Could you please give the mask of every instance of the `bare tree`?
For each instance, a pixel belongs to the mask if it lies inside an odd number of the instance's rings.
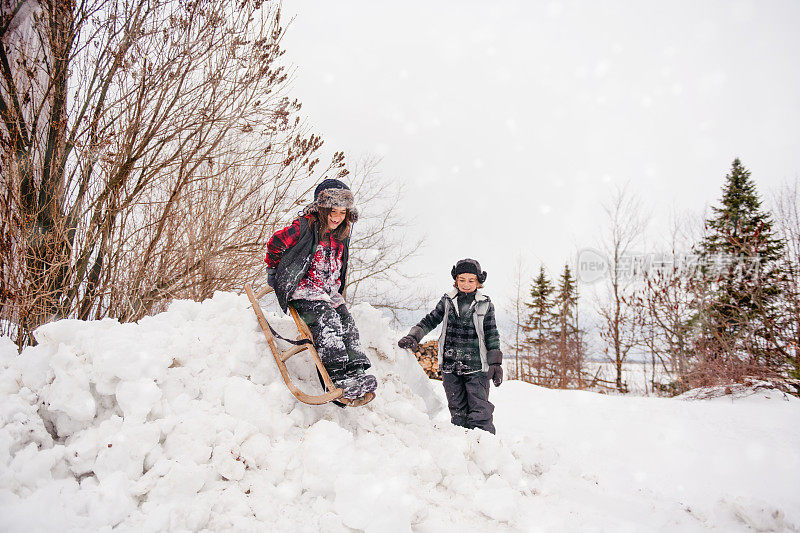
[[[0,316],[2,327],[22,344],[33,342],[31,331],[52,318],[110,316],[134,321],[174,297],[202,298],[214,290],[237,287],[258,273],[266,238],[294,199],[313,186],[322,138],[308,134],[298,115],[300,103],[287,97],[288,72],[282,62],[280,10],[260,1],[207,0],[198,2],[174,2],[167,0],[49,0],[7,12],[0,28],[0,160],[3,188],[0,204],[0,251],[3,263]],[[324,173],[345,175],[343,154],[337,153]]]
[[[530,347],[526,344],[524,335],[527,318],[525,311],[526,308],[524,299],[525,287],[525,281],[527,278],[526,268],[522,254],[519,254],[515,262],[513,273],[513,284],[514,296],[507,311],[513,318],[514,335],[513,342],[507,342],[507,347],[509,351],[514,353],[514,366],[509,369],[509,379],[514,379],[525,380],[524,375],[523,360],[529,355]]]
[[[607,343],[610,356],[616,371],[615,383],[618,391],[625,392],[625,386],[622,380],[623,365],[630,351],[638,342],[637,322],[630,301],[635,276],[638,267],[632,254],[634,247],[640,242],[645,226],[640,201],[625,187],[617,189],[609,204],[604,205],[609,224],[602,245],[609,266],[608,292],[606,298],[597,304],[602,323],[600,331],[601,338]]]
[[[783,260],[786,276],[784,294],[784,301],[783,323],[776,326],[776,336],[780,339],[779,344],[785,347],[785,356],[788,364],[790,376],[796,380],[800,381],[800,179],[795,177],[794,181],[785,183],[774,197],[776,225],[777,231],[786,244],[785,254]]]
[[[696,227],[702,228],[702,224],[687,222],[693,218],[686,213],[679,215],[673,213],[667,252],[654,255],[643,277],[644,286],[635,292],[630,301],[638,317],[641,329],[640,336],[643,344],[650,354],[651,374],[649,379],[652,392],[674,394],[684,391],[681,380],[687,373],[691,356],[691,329],[689,323],[692,312],[693,295],[691,289],[691,277],[695,275],[696,264],[685,251],[690,249]],[[672,377],[670,383],[664,383],[657,377],[662,374]]]
[[[359,206],[359,221],[355,224],[351,244],[351,259],[348,267],[346,293],[348,302],[353,303],[367,301],[375,307],[388,311],[398,322],[399,314],[405,311],[417,311],[431,296],[419,289],[416,283],[419,277],[409,272],[406,262],[418,253],[424,242],[424,238],[411,237],[411,223],[402,213],[401,204],[404,200],[404,191],[402,183],[391,183],[383,178],[378,169],[379,159],[367,156],[354,164],[350,176],[350,187]]]

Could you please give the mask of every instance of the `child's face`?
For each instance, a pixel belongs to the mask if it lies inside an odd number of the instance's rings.
[[[478,284],[478,280],[476,274],[462,273],[457,276],[456,281],[459,290],[465,293],[469,293],[474,292],[477,288]]]
[[[332,208],[329,215],[327,220],[328,224],[328,229],[331,231],[335,230],[342,222],[345,218],[347,213],[346,209]]]

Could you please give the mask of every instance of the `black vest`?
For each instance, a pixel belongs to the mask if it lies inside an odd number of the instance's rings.
[[[306,275],[311,265],[318,243],[318,229],[316,221],[311,222],[305,217],[301,217],[301,232],[296,244],[284,251],[276,270],[275,277],[276,281],[274,287],[279,304],[284,312],[287,312],[289,300],[300,282]],[[343,240],[344,247],[341,272],[340,276],[341,282],[338,292],[343,294],[345,284],[349,253],[349,237]]]

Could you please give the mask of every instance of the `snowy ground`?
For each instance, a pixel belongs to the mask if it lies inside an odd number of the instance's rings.
[[[538,494],[530,500],[529,523],[547,531],[699,531],[709,529],[723,531],[797,531],[800,527],[800,410],[800,401],[786,399],[776,392],[733,402],[727,398],[702,402],[685,400],[602,395],[579,391],[555,391],[510,381],[491,393],[496,404],[496,423],[502,431],[522,434],[557,455],[547,471],[537,481]]]
[[[800,531],[800,402],[772,392],[743,398],[702,401],[614,396],[572,391],[553,391],[510,381],[492,391],[498,436],[450,426],[439,381],[428,381],[412,356],[394,345],[398,335],[388,330],[380,313],[365,304],[352,309],[380,382],[378,398],[364,408],[311,407],[298,403],[282,383],[245,297],[220,293],[204,303],[176,302],[168,312],[133,323],[60,321],[36,331],[40,344],[18,356],[12,342],[0,337],[0,531],[148,531],[614,531]],[[303,389],[314,393],[316,384],[310,365],[294,358],[288,364]],[[285,336],[292,332],[290,319],[272,317]]]

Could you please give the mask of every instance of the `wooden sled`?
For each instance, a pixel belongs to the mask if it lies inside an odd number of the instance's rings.
[[[297,340],[306,339],[311,342],[300,345],[293,346],[282,352],[278,347],[273,334],[258,301],[263,296],[274,291],[268,286],[256,293],[249,282],[244,287],[260,326],[265,336],[285,384],[292,394],[301,402],[311,405],[321,405],[333,401],[343,406],[357,407],[370,402],[375,396],[374,392],[367,393],[364,397],[357,399],[350,399],[342,398],[343,390],[335,387],[316,350],[310,330],[293,307],[287,307],[300,333]],[[303,392],[294,384],[289,376],[285,362],[293,356],[306,350],[309,351],[327,391],[321,395],[310,395]]]

